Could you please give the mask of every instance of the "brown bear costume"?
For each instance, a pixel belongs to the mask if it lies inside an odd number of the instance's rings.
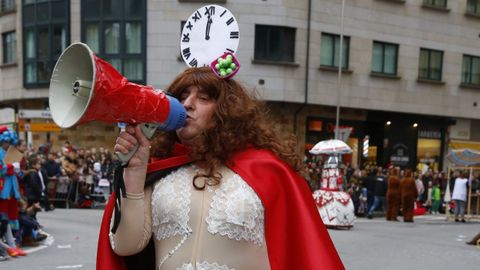
[[[391,174],[388,179],[388,186],[386,195],[387,203],[387,212],[386,219],[390,221],[397,221],[398,212],[400,207],[401,201],[400,179],[398,176],[398,169],[395,168],[391,170]]]
[[[408,169],[405,174],[404,180],[400,183],[401,192],[402,210],[403,212],[404,222],[413,222],[413,215],[414,205],[418,195],[418,192],[416,186],[415,181],[412,176],[412,172]]]

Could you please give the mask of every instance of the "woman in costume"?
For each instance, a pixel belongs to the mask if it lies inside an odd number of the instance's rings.
[[[20,191],[19,184],[15,170],[20,171],[20,164],[17,162],[13,164],[6,164],[4,161],[5,157],[10,145],[16,145],[18,142],[17,133],[5,126],[0,126],[0,203],[0,216],[5,216],[8,220],[5,230],[5,237],[9,247],[7,251],[10,256],[14,257],[18,255],[25,256],[26,254],[23,250],[17,247],[13,236],[20,228],[18,218],[19,218],[18,201],[20,198]]]
[[[129,264],[136,269],[153,268],[145,265],[146,259],[132,261],[132,255],[154,246],[155,269],[345,269],[320,218],[306,182],[300,175],[301,161],[296,155],[294,142],[279,139],[273,129],[273,123],[267,119],[265,106],[234,80],[224,80],[218,77],[208,68],[190,68],[178,76],[167,90],[185,106],[187,113],[186,125],[172,134],[158,134],[152,145],[143,135],[139,128],[130,126],[116,139],[115,151],[126,153],[138,144],[138,149],[123,172],[124,188],[116,189],[118,211],[111,217],[112,203],[107,206],[101,229],[97,259],[97,269],[126,269]],[[153,163],[151,156],[167,158]],[[184,147],[171,147],[179,141]]]

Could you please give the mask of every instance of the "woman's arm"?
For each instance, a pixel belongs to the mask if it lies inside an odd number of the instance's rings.
[[[114,147],[115,152],[127,153],[139,145],[137,150],[128,163],[128,165],[124,170],[123,176],[125,185],[126,198],[122,198],[121,211],[121,219],[115,235],[110,235],[113,250],[120,255],[131,255],[137,253],[143,249],[148,242],[151,234],[151,211],[150,209],[151,193],[150,189],[144,191],[145,180],[149,155],[150,142],[143,134],[139,126],[133,127],[128,125],[125,131],[121,132]],[[122,196],[120,193],[116,196]]]
[[[122,198],[121,213],[121,219],[116,233],[110,235],[111,246],[115,253],[122,256],[127,256],[135,254],[143,250],[149,242],[151,235],[151,226],[152,222],[151,213],[151,199],[152,189],[148,187],[143,194],[133,194],[127,193],[127,198]],[[114,217],[113,215],[112,218],[111,223],[113,223]]]

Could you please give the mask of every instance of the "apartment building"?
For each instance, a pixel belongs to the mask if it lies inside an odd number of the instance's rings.
[[[351,131],[348,142],[355,152],[345,160],[359,166],[368,162],[382,165],[391,164],[413,167],[419,162],[439,167],[448,148],[472,147],[480,149],[480,0],[384,0],[344,1],[342,21],[342,0],[220,0],[213,1],[181,0],[0,0],[1,63],[0,68],[0,122],[18,125],[22,135],[36,146],[49,140],[56,146],[68,139],[78,145],[111,147],[118,130],[115,124],[93,123],[67,130],[59,130],[51,126],[51,119],[30,114],[28,110],[48,110],[48,84],[54,64],[65,47],[73,41],[85,42],[102,58],[108,61],[131,81],[163,88],[180,72],[186,68],[180,54],[180,31],[194,10],[205,5],[223,5],[234,14],[240,28],[240,44],[236,54],[242,66],[235,79],[240,80],[268,103],[272,117],[279,121],[278,132],[295,132],[304,151],[320,140],[333,137],[337,103],[340,107],[340,126]],[[338,77],[341,35],[343,40],[341,81]]]

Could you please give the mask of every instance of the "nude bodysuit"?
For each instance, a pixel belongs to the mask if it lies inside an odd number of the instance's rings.
[[[147,188],[144,194],[127,194],[127,198],[123,198],[121,208],[122,218],[116,234],[110,234],[112,248],[118,254],[123,256],[138,253],[146,246],[153,234],[155,244],[156,262],[156,269],[207,270],[252,270],[270,269],[265,239],[264,214],[264,208],[258,196],[242,178],[226,167],[219,169],[222,175],[221,184],[214,186],[208,186],[203,190],[197,190],[192,186],[193,178],[199,170],[193,165],[188,165],[179,169],[160,180],[151,188]],[[197,184],[205,179],[196,179]]]

